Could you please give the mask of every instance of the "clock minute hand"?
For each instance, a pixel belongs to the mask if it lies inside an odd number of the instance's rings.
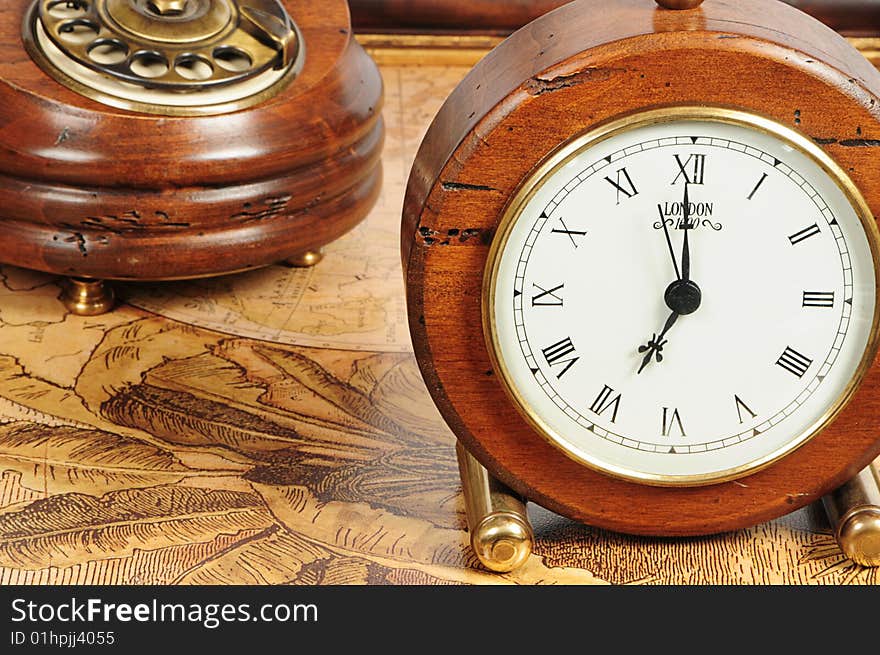
[[[676,277],[679,281],[682,278],[672,243],[671,238],[664,213],[662,204],[658,203],[657,207],[660,217],[661,224],[664,232],[665,237],[672,261]]]

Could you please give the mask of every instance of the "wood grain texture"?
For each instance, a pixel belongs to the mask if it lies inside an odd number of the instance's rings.
[[[471,2],[456,0],[352,0],[350,3],[355,30],[370,31],[381,30],[423,33],[436,31],[509,33],[544,14],[565,4],[564,0],[478,0]]]
[[[454,432],[494,474],[525,496],[553,510],[590,524],[637,534],[681,535],[720,532],[762,522],[810,503],[854,475],[880,452],[875,427],[880,417],[880,363],[875,361],[847,412],[805,446],[768,469],[738,481],[701,488],[659,489],[617,480],[586,469],[551,446],[522,419],[496,379],[483,337],[480,301],[487,253],[505,204],[533,168],[568,139],[616,117],[648,107],[691,104],[744,108],[791,126],[816,139],[859,185],[875,215],[880,214],[880,171],[878,167],[880,74],[835,32],[782,3],[753,0],[733,2],[709,0],[695,12],[655,12],[639,0],[621,0],[615,12],[599,12],[606,3],[582,0],[548,15],[514,35],[479,64],[446,103],[430,129],[414,165],[404,205],[402,245],[414,346],[431,393]]]
[[[352,17],[356,29],[360,31],[383,31],[424,33],[432,31],[462,33],[510,33],[544,14],[565,4],[565,0],[425,0],[351,0]],[[880,5],[872,0],[785,0],[790,4],[820,19],[835,30],[856,34],[875,34],[880,32]]]
[[[383,194],[365,223],[329,246],[321,266],[308,270],[274,266],[240,275],[173,283],[118,285],[127,302],[100,319],[71,316],[60,302],[57,277],[0,265],[0,584],[622,584],[878,584],[878,572],[853,566],[837,550],[821,509],[810,507],[776,521],[733,533],[697,539],[660,539],[626,536],[581,525],[530,505],[537,536],[536,552],[523,571],[498,577],[480,569],[469,552],[453,438],[427,393],[409,346],[397,239],[406,175],[429,122],[467,68],[411,65],[385,68],[387,140]]]
[[[880,33],[880,5],[872,0],[785,0],[790,4],[812,15],[839,32],[857,35],[875,35]]]
[[[60,85],[38,68],[21,47],[21,19],[3,21],[0,31],[0,208],[0,248],[4,262],[50,272],[90,277],[148,279],[209,275],[265,265],[333,241],[361,221],[377,198],[381,175],[380,155],[383,141],[381,78],[374,63],[351,36],[348,9],[342,0],[317,3],[286,2],[289,12],[302,31],[307,53],[303,70],[290,86],[265,103],[227,115],[179,118],[137,114],[103,106]],[[3,11],[21,17],[29,0],[3,0]]]

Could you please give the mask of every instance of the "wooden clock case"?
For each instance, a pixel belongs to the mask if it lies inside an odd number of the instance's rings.
[[[831,425],[793,453],[768,468],[738,480],[703,487],[663,488],[614,479],[575,462],[534,431],[511,403],[493,369],[484,335],[481,303],[488,252],[506,205],[529,174],[564,142],[609,121],[634,112],[677,105],[708,105],[746,110],[772,119],[810,136],[852,177],[876,217],[880,210],[880,74],[838,34],[791,6],[768,0],[708,0],[699,8],[683,11],[663,10],[644,0],[580,0],[549,13],[520,30],[479,63],[448,100],[431,126],[413,167],[404,207],[402,247],[414,347],[423,373],[437,406],[463,445],[496,477],[521,495],[559,513],[590,524],[628,533],[655,535],[697,535],[737,529],[772,519],[817,500],[859,474],[880,452],[880,362],[874,360],[853,400]]]

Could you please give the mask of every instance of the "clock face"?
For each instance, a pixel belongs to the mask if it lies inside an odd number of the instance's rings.
[[[707,484],[744,475],[772,462],[804,443],[840,410],[854,390],[874,350],[876,294],[873,221],[845,175],[821,151],[794,132],[765,120],[734,112],[700,114],[695,109],[678,117],[652,114],[571,142],[527,182],[503,219],[487,270],[486,330],[497,371],[515,403],[540,432],[571,457],[614,476],[665,485]]]

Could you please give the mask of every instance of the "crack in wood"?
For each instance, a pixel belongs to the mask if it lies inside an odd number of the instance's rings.
[[[442,189],[446,191],[484,191],[495,192],[499,191],[498,189],[490,186],[484,185],[471,184],[456,182],[441,182]]]
[[[813,141],[820,145],[831,145],[836,144],[845,147],[880,147],[880,139],[866,139],[864,138],[839,140],[835,138],[831,138],[813,137]]]
[[[839,142],[841,146],[848,147],[876,147],[880,146],[880,139],[847,139]]]
[[[254,209],[253,204],[249,202],[244,203],[244,210],[231,216],[232,221],[240,221],[246,223],[266,220],[278,217],[285,213],[289,204],[292,199],[291,195],[266,198],[262,201],[265,207],[261,209]],[[305,212],[309,210],[321,200],[317,198],[305,208]]]
[[[563,89],[570,88],[588,82],[598,82],[605,81],[617,74],[625,72],[623,68],[589,68],[569,74],[560,75],[550,78],[538,76],[532,78],[525,83],[525,89],[531,96],[538,96]]]
[[[491,240],[492,231],[478,228],[450,228],[444,233],[424,226],[419,228],[418,232],[425,246],[439,245],[444,246],[452,245],[456,243],[463,244],[478,237],[483,245],[487,245]]]
[[[153,213],[155,218],[145,219],[141,213],[136,210],[131,210],[119,215],[88,216],[76,224],[70,223],[61,223],[63,227],[73,230],[81,228],[102,232],[109,232],[115,234],[121,234],[158,229],[167,229],[172,230],[189,228],[191,223],[172,221],[168,213],[160,210]]]
[[[58,146],[70,139],[71,131],[69,127],[64,127],[58,136],[54,144],[56,146]]]
[[[88,255],[85,238],[83,234],[79,232],[75,232],[72,236],[64,240],[67,243],[75,243],[80,253],[83,257],[87,257]]]

